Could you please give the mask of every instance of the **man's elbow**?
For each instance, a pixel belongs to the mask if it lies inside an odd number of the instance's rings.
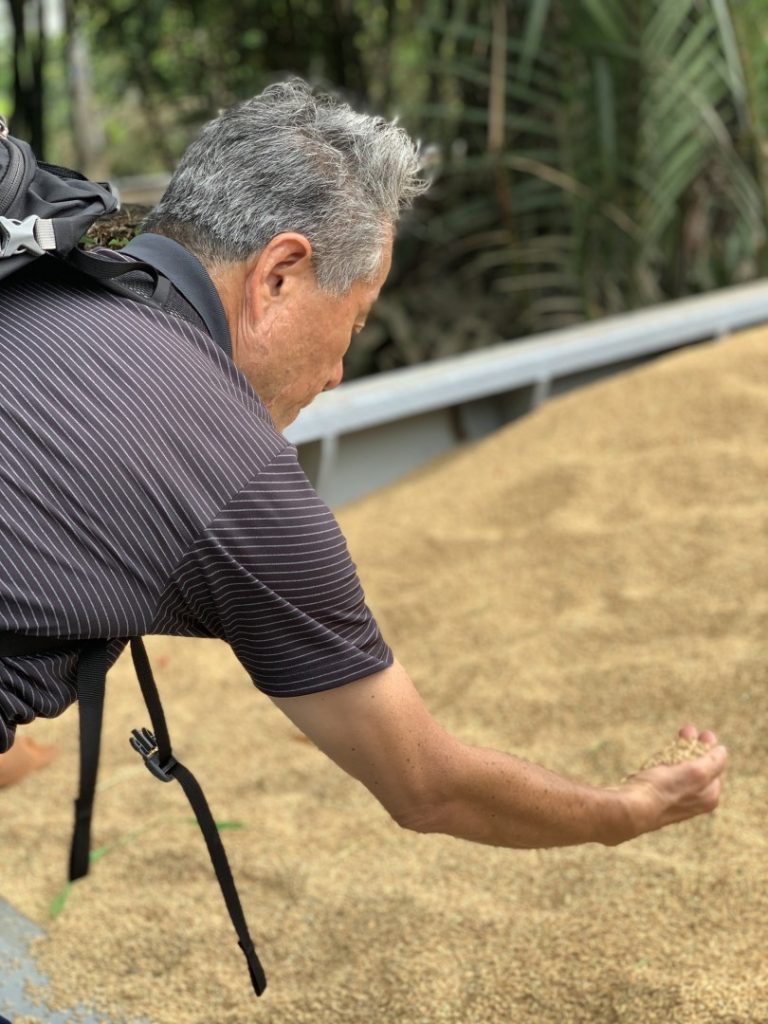
[[[424,834],[432,833],[455,834],[464,813],[462,774],[453,767],[459,758],[446,756],[444,748],[436,751],[433,747],[428,755],[410,765],[411,771],[402,773],[397,784],[390,789],[396,796],[383,803],[393,820],[403,829]],[[452,747],[464,747],[451,737],[447,737]]]
[[[392,808],[387,808],[392,818],[398,826],[406,830],[424,834],[449,832],[447,808],[444,799],[436,795],[422,795],[417,798]]]

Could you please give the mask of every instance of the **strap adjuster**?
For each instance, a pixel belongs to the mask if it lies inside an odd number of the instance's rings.
[[[159,761],[160,753],[157,747],[155,735],[146,727],[140,730],[134,729],[129,741],[134,750],[138,752],[143,759],[146,766],[150,773],[162,782],[173,782],[173,772],[178,762],[172,755],[162,766]]]

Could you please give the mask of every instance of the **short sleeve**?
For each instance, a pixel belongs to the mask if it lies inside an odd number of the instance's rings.
[[[331,511],[315,492],[298,463],[295,449],[289,446],[269,462],[217,515],[190,547],[171,578],[162,604],[175,597],[184,604],[190,619],[201,627],[201,632],[227,641],[258,687],[270,696],[296,696],[332,688],[382,670],[392,664],[392,656],[368,607],[345,540]]]

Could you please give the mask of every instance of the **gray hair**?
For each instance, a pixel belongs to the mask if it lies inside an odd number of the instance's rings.
[[[193,252],[207,267],[246,260],[282,232],[299,232],[311,242],[317,285],[333,294],[345,294],[356,280],[372,280],[380,268],[384,244],[402,212],[428,185],[420,176],[419,146],[394,122],[355,111],[330,95],[318,95],[300,78],[268,86],[260,95],[234,106],[206,124],[184,154],[161,201],[144,222],[145,229],[171,236]]]

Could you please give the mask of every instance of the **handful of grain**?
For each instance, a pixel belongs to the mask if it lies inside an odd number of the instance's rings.
[[[691,739],[677,738],[677,739],[653,755],[643,763],[637,771],[641,771],[662,765],[673,765],[685,762],[700,756],[710,750],[710,745],[703,743],[697,739]],[[627,776],[623,781],[627,781],[632,776]]]

